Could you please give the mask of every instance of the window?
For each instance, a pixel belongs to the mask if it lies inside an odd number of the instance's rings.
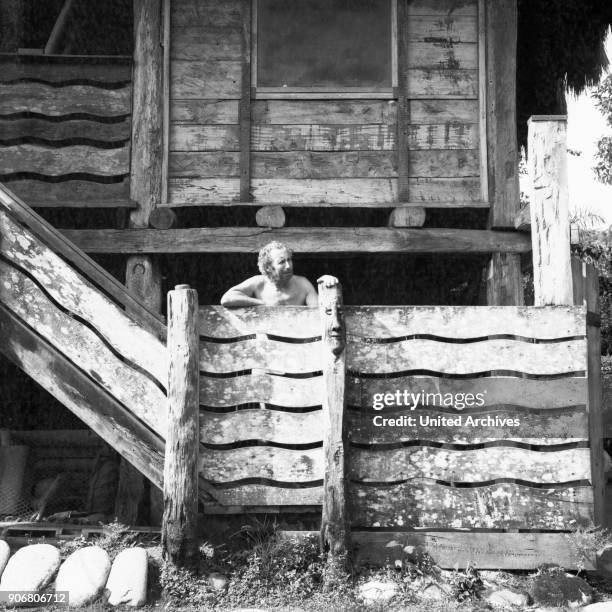
[[[254,63],[253,78],[257,94],[291,92],[391,92],[395,82],[396,47],[395,32],[395,1],[390,0],[254,0]]]

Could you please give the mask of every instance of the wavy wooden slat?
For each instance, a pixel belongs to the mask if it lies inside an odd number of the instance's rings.
[[[105,176],[124,175],[129,174],[129,146],[113,149],[103,149],[82,145],[53,148],[38,145],[25,144],[5,147],[0,147],[0,175],[12,173],[25,172],[37,173],[48,176],[55,176],[76,173],[85,173],[93,175]]]
[[[426,334],[465,339],[488,336],[496,334],[506,334],[539,339],[552,339],[586,335],[586,322],[584,308],[577,306],[556,306],[540,308],[528,307],[515,307],[511,308],[491,306],[471,307],[437,306],[410,307],[398,306],[346,306],[345,310],[348,334],[371,338],[391,338],[414,334]]]
[[[586,486],[566,488],[532,488],[511,483],[498,484],[474,488],[453,488],[428,481],[410,481],[410,483],[392,486],[368,486],[352,484],[349,488],[349,497],[351,501],[353,527],[461,529],[502,529],[507,528],[565,530],[573,530],[593,524],[593,499],[591,487]]]
[[[322,503],[323,487],[319,486],[303,488],[285,488],[263,485],[244,485],[234,488],[216,489],[215,494],[220,503],[226,506],[299,506],[319,505]]]
[[[230,338],[257,333],[273,334],[290,338],[306,339],[320,337],[321,333],[320,319],[317,307],[298,306],[256,307],[233,309],[227,309],[221,306],[201,306],[199,310],[200,335],[218,338]]]
[[[390,483],[419,478],[465,483],[480,483],[502,478],[509,478],[544,484],[563,483],[591,479],[589,448],[580,448],[543,452],[518,448],[494,447],[471,450],[455,450],[427,447],[410,447],[385,450],[351,448],[349,462],[349,478],[354,481],[365,482]]]
[[[442,399],[429,395],[425,400],[429,406],[457,405],[450,397],[461,393],[465,399],[465,394],[481,394],[484,399],[484,406],[509,405],[518,405],[537,409],[560,408],[567,406],[586,406],[587,388],[587,377],[572,377],[553,380],[538,380],[507,377],[488,377],[473,379],[452,379],[427,376],[401,376],[382,379],[366,379],[350,377],[347,387],[347,404],[368,409],[373,407],[375,394],[397,393],[396,391],[418,394],[442,394]],[[383,411],[392,410],[398,407],[398,401],[387,402]]]
[[[257,338],[229,343],[214,343],[201,341],[200,348],[199,365],[202,372],[222,373],[239,371],[256,368],[270,370],[281,374],[290,373],[309,373],[321,370],[321,347],[320,342],[303,344],[290,344],[264,338]]]
[[[52,116],[58,116],[76,113],[83,113],[105,117],[114,117],[131,114],[131,87],[127,85],[118,89],[105,89],[88,85],[71,85],[63,87],[53,87],[45,83],[27,82],[21,82],[12,84],[0,84],[0,115],[28,112]]]
[[[0,211],[0,231],[3,238],[0,244],[0,251],[3,256],[32,275],[56,301],[69,311],[84,318],[122,355],[148,372],[159,381],[166,381],[168,364],[167,352],[164,345],[81,276],[62,259],[31,234],[11,220],[5,212]]]
[[[58,309],[43,293],[37,285],[23,274],[0,260],[0,301],[30,327],[43,337],[74,364],[92,378],[125,406],[136,416],[146,423],[159,435],[164,435],[166,428],[166,396],[153,381],[124,361],[105,346],[96,333],[74,318]]]
[[[98,142],[102,145],[112,144],[116,147],[121,147],[129,141],[131,120],[127,118],[117,123],[105,123],[93,120],[78,119],[62,121],[49,121],[39,118],[15,119],[0,118],[0,143],[6,143],[18,139],[42,139],[51,143],[73,139],[85,139]]]
[[[323,438],[323,430],[321,414],[320,410],[304,413],[289,413],[278,410],[262,409],[248,409],[222,414],[205,411],[200,411],[200,422],[201,442],[209,444],[227,444],[247,440],[257,440],[287,444],[309,444],[321,442]]]
[[[586,406],[582,405],[560,411],[554,410],[535,412],[514,407],[491,409],[469,409],[452,412],[421,407],[414,410],[395,411],[392,407],[377,411],[359,412],[355,410],[348,410],[347,417],[350,441],[360,444],[391,444],[413,440],[421,440],[440,443],[473,444],[499,440],[519,442],[524,444],[549,445],[588,440],[588,418]],[[440,417],[447,419],[455,419],[451,425],[441,425]],[[480,420],[489,417],[494,421]],[[430,418],[421,422],[421,417]],[[559,399],[564,399],[561,391]],[[461,419],[457,425],[457,416]]]
[[[316,377],[300,379],[263,374],[254,374],[230,378],[211,378],[207,376],[200,376],[200,403],[205,406],[218,407],[229,407],[253,402],[270,404],[290,408],[306,408],[314,406],[320,406],[322,402],[322,380],[320,376]]]
[[[262,446],[257,446],[225,450],[200,449],[200,472],[204,478],[215,483],[226,483],[247,478],[263,478],[288,483],[306,483],[318,480],[323,478],[323,453],[322,448],[299,450]]]
[[[466,344],[453,344],[430,340],[415,339],[389,344],[368,344],[360,342],[349,342],[347,346],[347,368],[358,373],[392,373],[415,369],[452,374],[465,374],[503,370],[538,375],[550,375],[586,371],[586,339],[556,343],[552,351],[550,345],[525,343],[517,340],[490,340]]]

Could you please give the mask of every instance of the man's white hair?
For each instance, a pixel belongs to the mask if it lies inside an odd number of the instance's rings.
[[[272,241],[260,249],[258,256],[258,268],[261,273],[262,274],[268,277],[270,276],[271,256],[271,252],[275,250],[283,250],[288,253],[289,257],[293,257],[293,252],[286,244],[276,241]]]

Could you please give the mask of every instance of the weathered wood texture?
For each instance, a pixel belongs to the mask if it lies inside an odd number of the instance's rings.
[[[520,255],[504,253],[494,253],[490,259],[486,273],[487,293],[487,304],[499,306],[522,306],[524,303],[523,276],[521,266]]]
[[[529,122],[529,170],[531,185],[530,206],[533,250],[534,300],[536,305],[559,304],[573,304],[570,255],[569,198],[567,170],[567,117],[532,117]]]
[[[469,0],[452,9],[430,2],[416,6],[411,1],[400,6],[407,16],[398,24],[398,37],[403,43],[399,70],[403,104],[410,112],[402,114],[401,142],[397,143],[398,110],[396,100],[368,99],[308,99],[309,94],[291,94],[289,99],[266,99],[260,90],[250,102],[251,129],[247,134],[239,117],[239,102],[251,79],[243,69],[248,59],[243,48],[251,33],[243,28],[245,7],[237,0],[223,5],[182,0],[172,4],[171,101],[169,203],[175,206],[204,206],[248,201],[244,177],[241,188],[239,157],[250,155],[250,196],[255,204],[386,206],[398,201],[442,207],[486,207],[482,197],[479,125],[479,63],[478,1]],[[397,149],[404,183],[398,188]],[[250,140],[249,152],[244,150]]]
[[[168,343],[169,363],[168,386],[168,422],[164,468],[164,509],[161,539],[164,557],[172,564],[183,567],[194,567],[197,563],[199,554],[197,532],[199,451],[199,397],[197,292],[185,285],[180,285],[168,293]]]
[[[24,63],[16,56],[11,64],[5,55],[0,61],[10,74],[0,84],[0,128],[2,147],[0,153],[0,179],[32,206],[105,207],[132,205],[129,199],[131,86],[129,80],[129,66],[117,65],[128,80],[107,83],[100,69],[109,67],[85,60],[81,67],[70,57],[63,61],[57,57],[50,63],[42,60]],[[56,69],[69,71],[64,76],[54,74]]]
[[[486,0],[486,26],[487,114],[486,118],[488,150],[487,154],[489,170],[488,174],[489,200],[491,205],[490,226],[494,228],[514,228],[514,220],[519,208],[518,153],[516,122],[516,69],[518,18],[517,0]]]

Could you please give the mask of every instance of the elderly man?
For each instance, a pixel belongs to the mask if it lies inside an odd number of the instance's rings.
[[[301,305],[316,306],[318,302],[317,291],[305,277],[293,275],[292,251],[285,244],[278,242],[270,242],[259,251],[258,266],[261,274],[250,278],[231,288],[221,297],[221,305],[230,308],[263,305],[273,306],[280,305]],[[327,286],[334,286],[338,282],[336,278],[325,274],[318,281],[323,283]]]

